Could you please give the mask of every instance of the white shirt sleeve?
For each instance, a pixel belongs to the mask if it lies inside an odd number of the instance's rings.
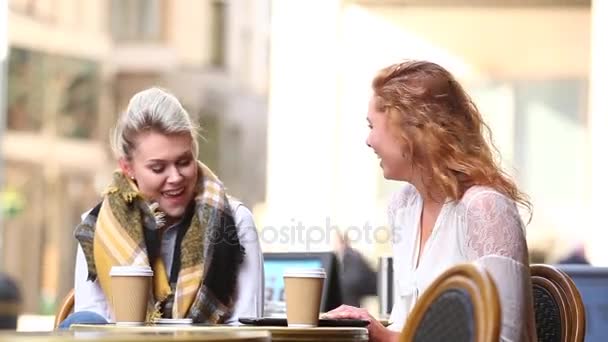
[[[74,312],[85,311],[92,311],[102,316],[108,321],[113,321],[111,317],[111,311],[105,296],[97,279],[94,281],[87,281],[88,269],[84,253],[80,245],[78,245],[76,259],[74,288],[75,294]]]
[[[502,317],[501,341],[527,341],[534,340],[534,319],[532,306],[531,283],[528,262],[528,256],[524,228],[515,203],[503,195],[494,191],[485,190],[474,194],[472,198],[466,202],[466,210],[464,238],[464,252],[467,258],[484,267],[491,275],[496,285],[500,298]]]
[[[253,218],[252,213],[242,204],[235,201],[231,203],[232,208],[240,242],[245,250],[245,254],[244,259],[239,271],[237,283],[237,296],[233,313],[231,317],[226,321],[227,324],[238,325],[238,321],[239,317],[261,317],[263,309],[264,271],[263,266],[263,256],[259,242],[258,235]]]

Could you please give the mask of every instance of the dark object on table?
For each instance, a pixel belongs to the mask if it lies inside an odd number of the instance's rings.
[[[319,327],[365,327],[369,324],[369,320],[347,319],[319,319]],[[288,326],[286,318],[263,317],[259,318],[253,318],[243,317],[239,318],[239,322],[243,324],[261,326]]]

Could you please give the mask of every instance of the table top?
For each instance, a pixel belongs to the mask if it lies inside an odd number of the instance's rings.
[[[194,334],[182,333],[174,331],[147,331],[143,330],[136,333],[131,333],[119,330],[102,332],[102,331],[75,331],[68,331],[40,332],[32,333],[4,332],[0,333],[0,342],[16,341],[17,342],[43,342],[86,341],[113,342],[192,342],[218,342],[222,341],[245,342],[267,342],[271,341],[271,337],[270,332],[266,331],[229,330],[221,331],[209,331],[203,334]]]
[[[345,341],[359,341],[363,342],[368,341],[368,333],[366,328],[356,327],[327,327],[301,328],[274,326],[251,326],[247,325],[235,326],[224,326],[218,325],[214,326],[196,325],[169,325],[165,324],[159,325],[129,326],[123,326],[111,324],[103,325],[81,324],[76,324],[71,326],[71,331],[82,331],[113,332],[136,333],[169,332],[197,334],[216,332],[243,331],[254,332],[270,332],[272,341],[334,341],[338,342]]]

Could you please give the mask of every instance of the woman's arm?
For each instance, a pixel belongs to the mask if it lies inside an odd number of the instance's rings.
[[[531,286],[528,262],[526,240],[522,221],[515,203],[503,195],[491,190],[483,190],[473,194],[466,202],[464,240],[464,253],[467,259],[483,266],[491,275],[498,289],[501,304],[502,318],[501,340],[512,341],[525,341],[533,339],[533,319],[531,303]],[[522,322],[530,323],[527,327]]]
[[[465,209],[464,252],[468,259],[474,259],[489,255],[496,255],[506,257],[523,264],[528,264],[528,256],[524,228],[517,207],[514,202],[496,191],[480,189],[471,194],[467,194],[464,201]]]
[[[397,342],[400,333],[387,328],[379,322],[365,309],[344,305],[341,306],[324,314],[322,318],[339,319],[358,319],[367,320],[370,322],[367,327],[369,335],[369,342]]]
[[[104,317],[107,321],[111,321],[111,314],[109,306],[105,296],[97,280],[93,281],[87,280],[88,274],[88,269],[84,253],[80,245],[78,245],[76,259],[74,287],[75,295],[74,312],[85,311],[89,311],[94,312]]]
[[[244,259],[239,271],[237,283],[237,296],[233,313],[230,318],[225,322],[228,324],[238,324],[238,317],[261,317],[263,313],[263,296],[264,280],[263,257],[258,238],[258,236],[251,212],[241,203],[235,202],[231,204],[233,211],[237,230],[240,242],[245,250],[245,254]]]

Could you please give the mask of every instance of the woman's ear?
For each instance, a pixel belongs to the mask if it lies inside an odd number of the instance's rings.
[[[120,168],[124,175],[134,180],[134,176],[133,169],[130,162],[126,158],[122,157],[123,158],[119,158],[118,163]]]

